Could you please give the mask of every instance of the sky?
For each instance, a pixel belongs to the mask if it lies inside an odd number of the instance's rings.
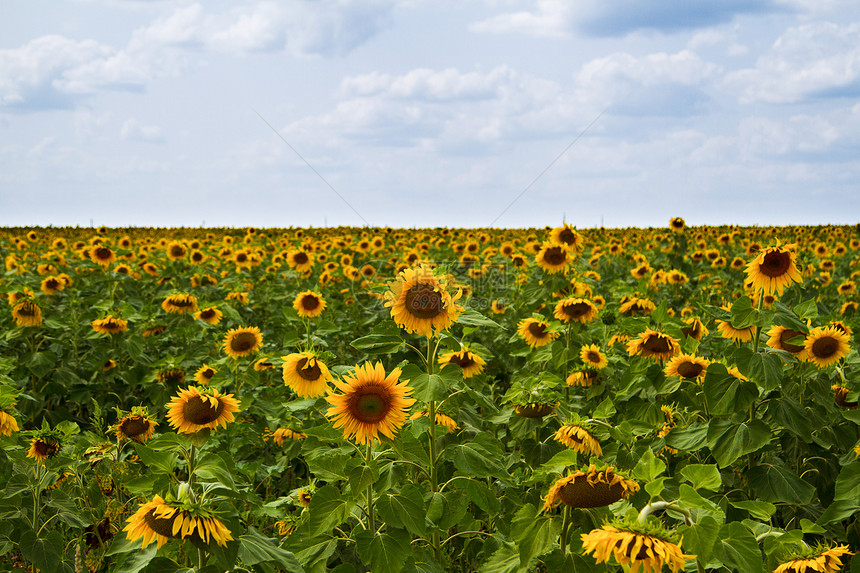
[[[0,225],[244,227],[390,226],[395,227],[545,227],[567,223],[580,227],[664,227],[672,217],[683,217],[689,225],[790,225],[853,224],[860,221],[860,5],[854,0],[308,0],[254,1],[64,0],[47,4],[30,0],[3,0],[0,24]]]

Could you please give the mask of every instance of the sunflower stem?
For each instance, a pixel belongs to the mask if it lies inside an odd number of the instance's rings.
[[[33,516],[32,527],[34,532],[38,530],[37,525],[39,516],[40,504],[39,502],[40,498],[42,479],[42,462],[37,460],[35,468],[35,483],[33,493]]]
[[[754,350],[754,354],[758,352],[760,341],[761,327],[762,329],[761,318],[761,313],[763,306],[763,302],[765,294],[763,290],[759,290],[759,298],[757,306],[757,320],[755,332]]]
[[[560,544],[562,555],[567,555],[567,544],[568,530],[570,526],[571,518],[571,508],[565,504],[563,511],[563,520],[562,524],[560,540]]]
[[[645,524],[649,515],[655,511],[666,510],[676,511],[684,515],[685,521],[687,525],[693,525],[692,516],[690,511],[677,505],[675,502],[657,501],[646,505],[640,512],[637,520],[639,524]]]
[[[435,425],[436,405],[435,400],[428,401],[428,414],[430,422],[429,446],[430,468],[431,493],[437,493],[438,485],[437,458],[435,436]],[[435,558],[437,562],[441,562],[441,550],[440,537],[438,531],[433,531],[431,538],[431,542],[433,549]],[[428,337],[426,362],[428,377],[433,375],[433,358],[431,350],[432,339]],[[438,342],[436,347],[438,350]]]
[[[373,486],[372,481],[368,486],[366,492],[366,504],[367,506],[368,530],[373,533],[376,529],[375,524],[373,502]],[[372,441],[368,443],[367,452],[366,465],[369,470],[372,460]]]

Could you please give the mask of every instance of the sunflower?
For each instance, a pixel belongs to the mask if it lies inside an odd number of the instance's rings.
[[[415,269],[406,269],[399,274],[398,280],[388,283],[389,290],[383,295],[386,301],[384,305],[391,308],[390,313],[395,322],[410,333],[418,333],[429,337],[449,328],[465,308],[455,303],[463,294],[459,289],[453,297],[448,291],[448,278],[435,274],[429,266],[422,264]]]
[[[169,260],[174,261],[180,260],[186,257],[188,251],[186,247],[181,243],[177,241],[172,241],[174,242],[169,243],[166,250],[166,253]]]
[[[684,219],[679,217],[676,217],[669,220],[669,228],[674,232],[682,232],[685,228],[686,225]]]
[[[131,413],[124,416],[115,424],[115,434],[118,440],[129,439],[142,444],[146,443],[153,435],[157,423],[150,418],[145,408],[135,408]]]
[[[448,415],[436,411],[435,416],[436,425],[441,425],[447,428],[448,433],[454,432],[458,429],[458,425],[456,421]],[[410,418],[410,420],[416,420],[429,415],[426,409],[413,414]]]
[[[518,324],[518,334],[533,348],[537,348],[550,343],[559,336],[558,332],[549,331],[549,324],[541,320],[533,318],[522,319]]]
[[[35,437],[31,442],[27,457],[32,458],[37,461],[43,461],[52,458],[58,454],[61,448],[61,444],[55,436],[44,435]]]
[[[602,449],[599,443],[589,430],[577,424],[569,424],[561,427],[556,433],[554,437],[556,441],[560,442],[569,448],[588,456],[598,456],[602,455]]]
[[[326,301],[318,294],[310,290],[301,292],[297,295],[293,303],[293,307],[301,318],[315,318],[321,315],[326,307]]]
[[[267,439],[270,435],[275,443],[279,446],[283,446],[284,441],[287,440],[299,441],[307,438],[306,434],[291,429],[283,428],[278,428],[273,433],[264,435],[264,439]]]
[[[12,310],[12,315],[15,321],[18,326],[38,326],[42,324],[42,312],[39,305],[29,298],[24,298],[15,304]]]
[[[858,401],[849,402],[845,399],[850,392],[849,389],[838,384],[834,384],[830,387],[834,392],[834,401],[839,407],[847,409],[857,409],[858,405]]]
[[[226,354],[231,357],[236,358],[247,356],[261,348],[262,344],[262,335],[258,327],[243,327],[231,329],[226,333],[223,345]]]
[[[14,432],[19,431],[19,427],[16,419],[9,413],[4,410],[0,409],[0,436],[10,436]]]
[[[826,573],[837,573],[844,568],[841,560],[844,555],[853,555],[846,544],[834,547],[826,548],[822,546],[810,547],[786,560],[775,569],[773,573],[811,573],[815,572]]]
[[[570,249],[566,244],[556,244],[548,242],[543,244],[540,250],[535,257],[536,263],[548,273],[553,274],[566,271],[572,260]]]
[[[806,339],[804,346],[807,355],[806,359],[820,368],[831,366],[847,355],[850,349],[849,344],[850,339],[847,334],[832,326],[820,327],[812,329]]]
[[[219,545],[226,547],[226,542],[233,539],[230,530],[219,520],[206,511],[181,509],[168,504],[159,495],[155,495],[152,501],[140,505],[137,511],[129,518],[128,523],[124,529],[128,540],[132,542],[142,537],[142,549],[147,546],[155,539],[159,548],[170,539],[195,538],[207,544],[211,538]]]
[[[311,352],[301,352],[282,357],[284,361],[283,366],[283,378],[285,385],[293,389],[300,398],[307,398],[321,396],[329,390],[328,383],[334,380],[326,365]]]
[[[304,273],[313,269],[314,259],[312,254],[302,249],[297,249],[289,253],[287,257],[287,263],[289,267],[299,273]]]
[[[755,327],[751,326],[746,328],[738,329],[733,326],[730,321],[716,320],[717,329],[722,337],[737,342],[747,342],[751,341],[755,332]]]
[[[656,309],[656,306],[650,299],[633,296],[634,297],[623,297],[618,313],[633,316],[644,316],[648,315]]]
[[[603,507],[616,502],[623,498],[628,498],[639,490],[640,486],[635,481],[629,480],[615,473],[612,466],[600,471],[593,464],[585,472],[577,471],[565,477],[560,478],[551,486],[547,495],[544,499],[543,513],[547,511],[560,502],[570,507],[581,508],[590,508]]]
[[[202,392],[197,387],[191,386],[180,392],[165,406],[169,409],[168,416],[170,426],[176,428],[179,433],[194,433],[205,428],[216,429],[220,425],[225,428],[227,423],[234,421],[233,413],[240,411],[240,403],[231,394],[221,395],[217,389],[204,388]]]
[[[695,555],[686,555],[681,551],[680,542],[676,544],[669,533],[660,526],[652,526],[615,521],[587,534],[581,534],[584,554],[593,554],[597,563],[608,563],[612,556],[621,566],[630,566],[631,573],[661,573],[665,564],[673,573],[684,570],[685,560],[695,558]]]
[[[593,344],[583,346],[580,351],[580,357],[587,367],[597,370],[605,368],[608,364],[608,360],[606,356],[597,345]]]
[[[565,245],[573,251],[577,252],[582,250],[582,236],[574,229],[576,228],[564,222],[561,227],[554,228],[550,234],[550,241],[555,244],[561,245]],[[510,250],[513,250],[512,245]]]
[[[573,371],[567,378],[565,383],[569,386],[581,386],[586,387],[591,386],[599,382],[599,377],[597,372],[592,370],[586,370],[582,371]]]
[[[554,413],[555,411],[555,406],[551,404],[531,403],[521,404],[515,406],[515,413],[522,417],[532,419],[539,419]]]
[[[439,365],[451,364],[455,364],[461,367],[463,372],[463,378],[466,379],[482,372],[486,362],[477,354],[471,351],[467,348],[464,348],[457,352],[451,352],[442,354],[438,359]]]
[[[572,321],[578,322],[585,325],[598,317],[598,310],[594,303],[584,298],[564,298],[555,305],[554,317],[565,323]]]
[[[673,357],[666,365],[664,372],[666,376],[676,376],[686,379],[702,379],[705,375],[708,366],[710,362],[706,359],[690,354],[682,353]]]
[[[344,375],[344,382],[334,381],[335,385],[341,393],[329,395],[326,399],[332,405],[326,413],[326,417],[333,418],[334,428],[343,428],[345,439],[353,439],[360,444],[372,445],[374,439],[380,441],[379,432],[392,439],[394,434],[405,422],[407,409],[416,401],[410,396],[414,390],[407,385],[407,381],[397,383],[402,370],[395,368],[387,377],[381,362],[377,362],[374,366],[368,363],[356,367],[353,375]]]
[[[169,313],[183,314],[196,312],[198,308],[197,305],[197,299],[195,296],[185,293],[179,293],[170,295],[163,301],[161,306],[163,310]]]
[[[54,276],[48,276],[40,282],[40,290],[47,295],[53,295],[65,288],[65,282],[58,277]]]
[[[491,309],[494,314],[504,314],[507,309],[507,303],[503,300],[493,300],[491,303]]]
[[[180,368],[168,367],[158,371],[156,378],[159,383],[164,384],[169,384],[171,383],[179,385],[184,383],[186,378],[186,374],[184,370]]]
[[[108,335],[112,335],[120,332],[124,332],[128,330],[128,324],[126,320],[109,315],[102,319],[93,320],[91,323],[93,330],[100,333]]]
[[[195,318],[211,325],[217,325],[221,321],[223,314],[221,311],[214,307],[206,307],[208,308],[201,309],[194,314]]]
[[[766,345],[774,349],[786,351],[794,355],[800,360],[806,359],[806,350],[803,344],[806,338],[805,333],[774,324],[766,333],[769,338]],[[803,338],[800,344],[789,343],[788,341],[795,338]]]
[[[194,375],[194,379],[198,384],[207,385],[211,380],[217,373],[218,371],[207,364],[203,364],[202,366],[197,369]]]
[[[777,245],[762,249],[757,255],[747,266],[746,270],[747,280],[752,282],[753,286],[756,290],[761,290],[766,294],[775,293],[780,296],[785,288],[793,282],[802,283],[802,277],[795,264],[796,255],[794,251],[795,244],[783,246]]]
[[[102,266],[102,267],[107,268],[116,258],[115,253],[110,248],[100,245],[89,250],[89,258],[92,262]]]
[[[687,326],[681,328],[681,331],[684,336],[700,341],[710,333],[698,317],[689,317],[683,320]]]
[[[677,353],[679,348],[677,340],[668,335],[654,331],[649,328],[640,333],[638,337],[631,340],[625,345],[630,356],[638,355],[647,358],[655,360],[661,360],[672,357]]]

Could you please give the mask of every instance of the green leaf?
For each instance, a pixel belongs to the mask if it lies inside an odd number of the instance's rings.
[[[771,437],[770,430],[766,424],[760,420],[756,419],[749,423],[734,424],[724,419],[712,419],[709,425],[708,440],[712,454],[721,468],[730,465],[741,456],[758,450],[768,443]]]
[[[646,449],[640,458],[632,473],[634,477],[643,481],[649,482],[657,478],[660,474],[664,472],[666,468],[666,463],[656,457],[650,449]]]
[[[836,480],[834,500],[855,500],[860,498],[860,461],[854,461],[844,466],[840,472]]]
[[[748,482],[755,492],[758,498],[765,501],[804,505],[810,503],[815,494],[815,488],[788,469],[768,464],[762,464],[748,470],[747,475]]]
[[[724,365],[720,364],[711,364],[707,370],[703,386],[705,398],[709,412],[715,416],[722,416],[731,415],[739,411],[746,411],[759,395],[758,387],[754,383],[740,380],[728,373]]]
[[[383,494],[377,498],[376,505],[379,515],[388,525],[398,528],[405,528],[416,536],[422,536],[426,533],[425,510],[423,496],[419,487],[410,483],[406,483],[398,494]]]
[[[741,571],[745,573],[763,573],[763,559],[757,542],[751,531],[739,522],[729,522],[721,527],[718,534],[718,539],[714,547],[714,556],[722,562],[729,569],[735,571]]]
[[[234,490],[236,487],[233,476],[235,472],[232,459],[225,451],[218,454],[207,452],[200,459],[195,468],[195,474],[204,480],[214,480],[229,489]],[[230,470],[233,466],[233,471]]]
[[[478,434],[474,440],[463,444],[452,444],[446,449],[446,454],[450,454],[455,467],[464,475],[471,477],[505,479],[511,476],[500,460],[505,459],[500,446],[485,434]]]
[[[368,467],[365,463],[352,469],[349,473],[349,483],[353,494],[357,495],[365,491],[378,477],[379,472],[374,463],[373,467]]]
[[[685,429],[672,428],[669,433],[665,438],[666,444],[671,447],[684,451],[695,451],[705,446],[707,441],[708,428],[708,424],[694,424]]]
[[[707,563],[710,561],[720,528],[719,523],[712,517],[707,515],[691,526],[685,525],[679,527],[678,531],[683,537],[683,551],[687,553],[696,555],[700,563]]]
[[[362,556],[362,560],[370,566],[371,571],[397,573],[401,571],[410,552],[410,539],[406,532],[395,530],[390,530],[386,533],[378,533],[362,530],[356,537],[358,553]]]
[[[844,520],[853,515],[860,508],[860,504],[855,500],[836,500],[828,507],[816,521],[817,524],[823,526]]]
[[[783,363],[780,357],[775,353],[763,351],[759,351],[750,357],[748,368],[750,380],[766,391],[773,390],[781,385],[783,373]]]
[[[339,491],[334,486],[326,485],[316,491],[312,498],[308,509],[310,514],[309,521],[311,536],[315,536],[329,532],[335,527],[344,522],[354,506],[355,502],[341,498]]]
[[[815,299],[810,299],[794,306],[793,310],[797,316],[804,320],[813,319],[818,318],[818,308]]]
[[[520,557],[518,548],[514,543],[507,541],[502,541],[500,547],[484,562],[479,570],[479,573],[517,573],[528,570],[528,568],[520,566]]]
[[[19,548],[23,556],[36,567],[43,571],[57,571],[61,563],[64,544],[63,536],[58,531],[48,531],[44,537],[37,537],[36,533],[31,530],[26,530],[21,535],[19,543]]]
[[[134,446],[137,454],[143,463],[152,469],[162,473],[173,474],[179,457],[177,453],[170,451],[157,451],[141,444],[135,443]]]
[[[248,533],[239,537],[239,547],[238,556],[244,565],[251,566],[260,563],[273,562],[277,564],[287,573],[305,573],[294,554],[281,548],[275,540],[262,535],[254,527],[248,527]]]
[[[484,484],[470,479],[471,480],[458,480],[468,499],[491,516],[497,514],[500,508],[500,501],[494,492]]]
[[[402,349],[404,345],[404,341],[399,336],[383,334],[371,334],[352,341],[351,346],[372,355],[385,354],[390,354],[398,351]]]
[[[501,325],[483,315],[474,309],[467,306],[463,312],[459,316],[456,321],[457,323],[470,326],[487,327],[505,329]]]
[[[742,501],[730,501],[729,503],[733,506],[740,509],[748,511],[751,516],[762,521],[768,521],[775,512],[777,507],[773,504],[765,501],[757,500],[746,500]]]
[[[540,515],[538,510],[533,504],[526,504],[514,515],[512,523],[512,535],[519,549],[520,563],[521,567],[528,567],[533,559],[546,553],[551,549],[558,539],[560,531],[561,523],[545,515]]]
[[[427,512],[427,518],[441,529],[447,529],[458,523],[466,513],[468,504],[466,499],[460,492],[451,492],[441,493],[435,492],[430,495]]]
[[[722,483],[722,479],[719,471],[716,465],[712,464],[689,464],[680,471],[682,477],[691,482],[696,489],[707,489],[713,491],[718,491]]]
[[[758,309],[754,308],[750,298],[746,296],[742,296],[733,303],[731,309],[731,325],[736,329],[743,329],[756,324],[759,318],[759,313]]]
[[[802,321],[794,311],[779,301],[775,301],[773,305],[775,312],[773,319],[773,323],[783,327],[801,332],[806,332],[808,328],[806,324]]]
[[[611,399],[610,398],[606,398],[597,406],[592,414],[592,418],[601,420],[610,418],[616,413],[616,409]]]
[[[447,397],[450,393],[450,385],[448,380],[437,374],[429,375],[424,373],[411,380],[410,383],[414,390],[413,396],[418,400],[424,402],[441,400]]]
[[[113,571],[116,573],[137,573],[147,567],[155,557],[157,552],[157,544],[152,543],[145,548],[136,547],[134,551],[122,554],[114,562],[114,567]]]

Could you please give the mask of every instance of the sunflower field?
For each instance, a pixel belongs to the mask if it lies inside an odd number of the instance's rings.
[[[774,227],[690,227],[677,217],[664,228],[628,229],[391,229],[0,228],[3,306],[0,322],[0,570],[36,572],[225,572],[352,573],[701,572],[784,573],[860,571],[860,477],[860,359],[857,352],[860,264],[860,226]]]

